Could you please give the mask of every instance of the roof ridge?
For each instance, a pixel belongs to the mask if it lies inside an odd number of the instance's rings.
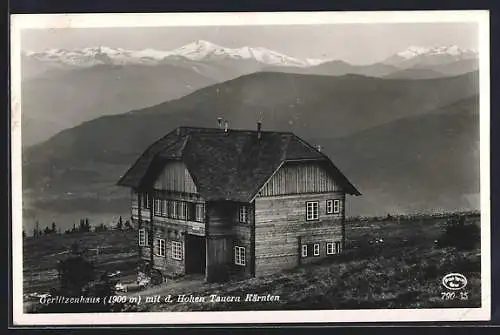
[[[180,156],[183,157],[185,148],[187,144],[191,138],[191,134],[187,134],[184,139],[184,141],[180,149]]]
[[[296,135],[295,136],[299,141],[302,144],[311,149],[312,149],[326,158],[331,159],[328,156],[319,150],[318,149],[318,148],[309,143],[300,137]]]
[[[181,126],[151,144],[120,180],[119,185],[135,188],[150,187],[160,165],[164,163],[164,159],[181,159],[198,188],[199,193],[208,200],[219,199],[247,202],[260,188],[272,175],[280,165],[287,161],[300,160],[321,160],[326,159],[332,167],[329,171],[334,175],[348,192],[359,193],[347,179],[335,166],[326,154],[322,153],[313,145],[291,132],[266,131],[259,141],[256,135],[258,130],[234,129],[226,133],[223,129]]]

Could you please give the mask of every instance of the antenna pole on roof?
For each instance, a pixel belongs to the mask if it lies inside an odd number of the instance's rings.
[[[264,112],[261,111],[257,112],[257,120],[258,122],[262,122],[262,117],[263,113]]]
[[[257,114],[257,136],[258,140],[260,140],[262,136],[261,130],[262,128],[262,111],[259,111]]]

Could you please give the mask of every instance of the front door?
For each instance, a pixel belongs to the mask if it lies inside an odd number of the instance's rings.
[[[205,237],[188,234],[186,236],[186,244],[185,248],[186,258],[186,273],[189,274],[194,273],[205,274],[206,260],[206,248]]]

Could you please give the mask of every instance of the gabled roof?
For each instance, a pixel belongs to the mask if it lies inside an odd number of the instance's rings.
[[[334,165],[328,157],[292,133],[288,132],[276,132],[262,131],[260,141],[256,131],[230,129],[227,133],[217,128],[203,128],[179,127],[150,146],[120,180],[117,185],[132,187],[136,189],[145,188],[152,184],[167,162],[173,160],[180,160],[184,162],[194,181],[201,196],[207,201],[224,200],[247,202],[252,199],[283,162],[301,160],[314,160],[324,162],[332,176],[347,194],[360,195],[360,193]]]

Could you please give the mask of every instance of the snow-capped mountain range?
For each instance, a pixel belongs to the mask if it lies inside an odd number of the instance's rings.
[[[22,64],[23,102],[23,144],[28,145],[42,141],[62,130],[103,115],[117,114],[158,104],[185,96],[205,87],[261,71],[307,75],[340,76],[351,74],[369,77],[396,79],[417,79],[436,78],[459,75],[477,70],[476,52],[455,46],[426,48],[422,47],[410,47],[380,62],[369,65],[352,65],[341,60],[321,59],[300,59],[260,47],[227,48],[206,41],[200,40],[169,51],[149,49],[139,50],[130,50],[100,46],[77,49],[50,49],[40,52],[23,52]],[[65,118],[60,117],[60,111],[65,111]],[[97,66],[103,64],[112,66]]]
[[[288,56],[275,51],[260,47],[253,47],[229,48],[220,46],[204,40],[199,40],[170,51],[166,51],[150,49],[140,50],[127,50],[119,48],[111,48],[102,46],[79,49],[51,49],[41,52],[24,52],[24,55],[30,58],[45,62],[53,62],[82,67],[87,67],[99,64],[114,64],[118,65],[135,64],[156,65],[160,63],[181,58],[196,61],[246,60],[252,60],[262,64],[276,66],[283,66],[306,67],[317,65],[329,60],[311,59],[300,59]]]
[[[383,61],[384,64],[392,65],[400,67],[411,67],[417,65],[433,65],[442,64],[471,59],[476,59],[478,55],[477,52],[471,49],[464,49],[452,44],[451,46],[441,46],[429,47],[411,46],[397,53]]]
[[[29,58],[48,63],[81,67],[88,67],[99,64],[108,64],[121,65],[132,64],[155,65],[173,60],[184,59],[203,62],[231,60],[250,60],[264,65],[294,67],[310,67],[334,60],[332,59],[317,59],[311,58],[301,59],[289,56],[266,48],[245,46],[240,48],[228,48],[203,40],[199,40],[173,50],[167,51],[151,49],[137,50],[129,50],[102,46],[79,49],[51,49],[41,52],[27,51],[23,54]],[[416,60],[433,59],[433,63],[437,62],[448,62],[477,58],[477,52],[470,49],[464,49],[452,44],[452,46],[429,47],[411,46],[386,59],[381,63],[397,66],[414,65]]]
[[[451,46],[446,46],[427,48],[415,46],[411,46],[400,52],[396,54],[406,59],[410,59],[422,55],[442,55],[444,54],[453,56],[464,57],[470,57],[478,55],[474,50],[468,49],[462,49],[455,45]]]

